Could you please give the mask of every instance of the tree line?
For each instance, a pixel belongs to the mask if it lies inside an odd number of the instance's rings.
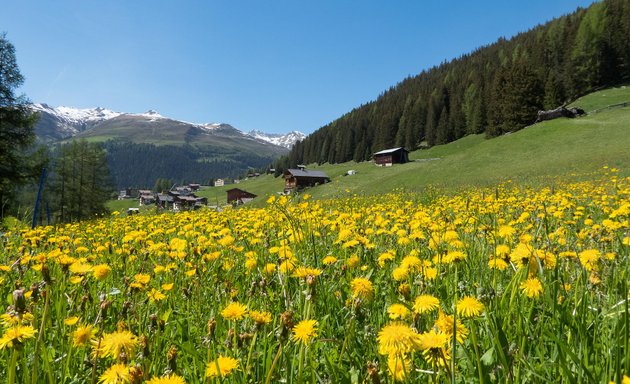
[[[393,147],[403,146],[410,150],[451,142],[469,134],[484,134],[489,138],[520,129],[534,122],[538,110],[555,108],[599,88],[629,82],[630,75],[630,0],[605,0],[533,28],[510,39],[501,38],[494,43],[405,79],[379,96],[376,100],[360,106],[327,125],[322,127],[294,146],[290,153],[275,162],[274,166],[278,171],[303,163],[334,163],[369,160],[375,151]]]

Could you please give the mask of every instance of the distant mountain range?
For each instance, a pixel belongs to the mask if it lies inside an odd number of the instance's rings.
[[[33,104],[32,109],[40,114],[34,128],[39,142],[51,145],[77,139],[84,139],[94,142],[102,142],[107,152],[110,171],[116,188],[136,187],[151,188],[159,178],[180,182],[194,182],[204,184],[215,178],[235,178],[251,169],[259,169],[267,167],[277,158],[287,153],[298,140],[304,139],[305,135],[296,131],[285,134],[269,134],[258,131],[245,132],[223,123],[194,123],[168,118],[152,110],[140,114],[115,112],[104,108],[81,109],[66,107],[52,107],[46,104]]]
[[[230,138],[235,140],[256,141],[289,149],[298,141],[304,139],[306,135],[295,130],[286,134],[265,133],[257,130],[243,132],[228,124],[220,123],[192,123],[165,117],[153,110],[138,114],[117,112],[101,107],[86,109],[81,109],[61,106],[57,107],[52,107],[46,104],[32,104],[33,111],[39,112],[40,117],[35,127],[36,135],[40,141],[48,143],[65,140],[76,137],[129,140],[133,142],[152,143],[158,145],[167,143],[172,144],[180,141],[190,143],[190,138],[195,137],[200,140],[197,144]],[[284,152],[281,150],[270,148],[270,152]],[[168,139],[162,144],[162,139]]]

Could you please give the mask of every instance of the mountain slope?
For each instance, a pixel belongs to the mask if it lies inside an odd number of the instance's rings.
[[[604,0],[556,19],[510,38],[499,38],[496,42],[407,78],[384,92],[374,101],[358,107],[314,132],[293,148],[290,154],[276,163],[274,168],[281,169],[294,166],[298,163],[339,163],[351,160],[359,161],[369,159],[372,153],[388,148],[402,146],[411,149],[448,143],[470,134],[484,133],[487,137],[495,137],[507,132],[514,132],[534,122],[538,110],[555,108],[580,96],[601,88],[628,83],[630,77],[630,0]]]
[[[483,134],[469,135],[456,141],[424,150],[417,150],[410,153],[411,162],[390,167],[377,167],[371,161],[316,165],[308,164],[308,169],[324,171],[332,178],[332,182],[305,191],[315,197],[348,196],[354,194],[380,194],[399,189],[430,192],[434,187],[452,189],[473,185],[486,186],[509,180],[553,186],[555,177],[594,178],[607,171],[602,167],[619,168],[619,178],[630,174],[630,87],[620,87],[597,92],[580,98],[573,104],[587,107],[588,116],[572,119],[562,118],[529,126],[522,130],[487,140]],[[263,197],[281,191],[283,187],[283,179],[267,176],[244,182],[238,187]],[[203,192],[211,201],[225,199],[225,190],[211,187]],[[351,169],[356,171],[356,175],[344,176]],[[264,204],[265,198],[258,200],[257,204]]]
[[[34,104],[32,108],[39,113],[40,118],[35,127],[36,135],[41,143],[61,143],[76,139],[83,139],[95,142],[102,142],[107,151],[110,170],[117,188],[134,187],[151,188],[159,177],[179,182],[207,183],[213,178],[236,177],[252,169],[264,168],[274,160],[287,152],[294,141],[305,135],[294,132],[287,135],[247,134],[225,123],[196,124],[164,117],[154,110],[141,114],[121,113],[102,108],[80,109],[65,107],[54,108],[44,104]]]

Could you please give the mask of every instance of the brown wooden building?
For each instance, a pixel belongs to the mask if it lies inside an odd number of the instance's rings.
[[[283,177],[285,180],[285,191],[299,190],[307,187],[311,187],[320,184],[326,183],[330,181],[330,179],[324,172],[318,171],[312,171],[302,168],[298,169],[288,169],[284,171]]]
[[[243,204],[253,199],[258,196],[256,195],[238,188],[233,188],[226,191],[227,195],[227,202],[232,204],[236,204],[238,205]]]
[[[409,162],[408,155],[409,151],[402,147],[398,147],[380,151],[373,154],[373,158],[376,165],[383,166],[390,166],[397,163],[404,163]]]

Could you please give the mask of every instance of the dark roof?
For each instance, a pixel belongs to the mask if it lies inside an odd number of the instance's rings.
[[[288,173],[295,177],[300,177],[321,178],[329,178],[324,172],[320,171],[305,170],[295,169],[289,169],[285,171],[285,174]]]
[[[401,150],[408,152],[404,147],[399,147],[395,148],[387,149],[374,153],[373,155],[381,155],[393,153],[398,151]]]
[[[233,191],[238,191],[243,193],[249,195],[256,197],[258,196],[250,192],[237,188],[233,188],[225,191],[227,192],[225,193],[229,193]]]

